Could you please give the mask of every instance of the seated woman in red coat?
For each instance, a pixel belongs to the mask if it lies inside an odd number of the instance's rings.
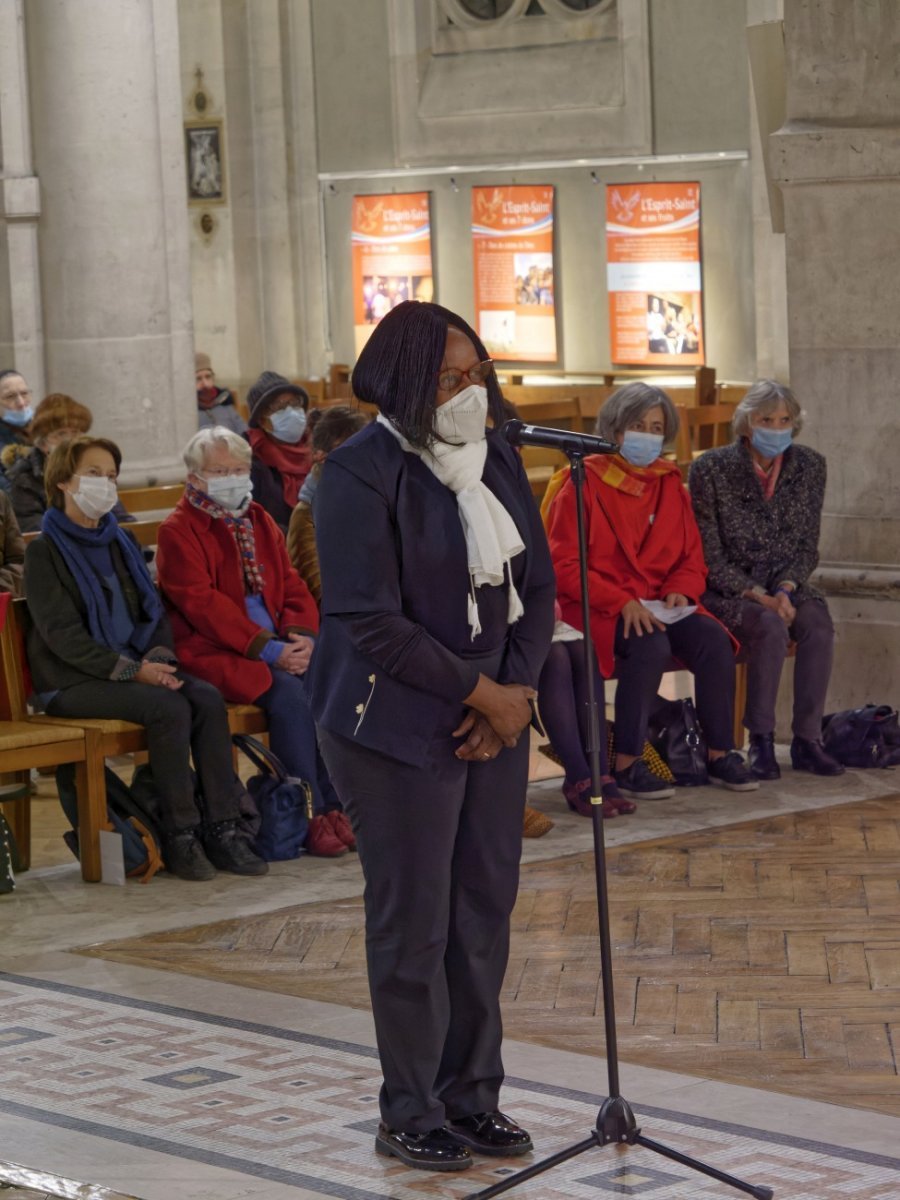
[[[585,488],[592,632],[602,676],[618,676],[615,704],[616,758],[614,775],[622,794],[636,799],[661,799],[674,794],[647,766],[641,756],[651,709],[667,662],[673,654],[695,674],[698,716],[710,747],[708,768],[710,781],[739,792],[753,790],[759,785],[733,746],[734,647],[728,632],[697,603],[707,584],[699,532],[677,466],[660,458],[663,446],[677,431],[678,417],[669,396],[659,388],[634,382],[611,395],[598,414],[596,432],[621,447],[618,455],[588,457]],[[563,620],[582,629],[574,486],[569,479],[555,497],[550,512],[549,535]],[[698,610],[671,623],[658,618],[643,602],[660,603],[663,618],[688,605]]]
[[[184,458],[188,473],[185,495],[160,528],[157,559],[159,581],[171,618],[176,646],[184,668],[218,687],[228,702],[253,703],[266,710],[271,749],[291,774],[310,783],[316,812],[327,819],[313,822],[307,844],[308,852],[329,856],[345,852],[354,840],[318,751],[315,727],[308,705],[305,679],[319,623],[317,604],[289,562],[283,536],[274,521],[251,497],[251,450],[245,439],[222,427],[210,427],[197,432],[185,447]]]

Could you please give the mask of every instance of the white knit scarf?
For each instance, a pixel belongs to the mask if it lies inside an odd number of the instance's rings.
[[[456,494],[459,515],[466,541],[470,582],[468,617],[472,641],[482,632],[475,589],[485,584],[499,586],[508,578],[508,623],[513,623],[523,615],[524,608],[513,583],[510,560],[525,549],[514,522],[504,506],[481,480],[487,453],[487,439],[455,445],[435,441],[427,451],[411,445],[386,417],[379,415],[377,421],[389,430],[407,452],[417,454],[438,480]]]

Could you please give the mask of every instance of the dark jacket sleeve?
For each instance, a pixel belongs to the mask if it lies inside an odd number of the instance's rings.
[[[515,455],[518,481],[528,519],[528,535],[526,539],[526,551],[530,556],[528,582],[522,598],[524,614],[511,629],[506,653],[498,677],[498,682],[526,684],[536,688],[540,674],[550,646],[554,624],[554,605],[556,593],[555,576],[545,530],[526,475],[519,456]]]
[[[391,677],[410,687],[435,694],[452,702],[461,702],[475,688],[479,672],[439,643],[419,624],[409,619],[402,610],[399,561],[394,527],[386,497],[334,459],[325,462],[316,502],[316,539],[323,583],[322,615],[340,619],[355,647]]]
[[[801,476],[803,490],[802,521],[798,522],[796,547],[790,558],[778,563],[767,582],[771,591],[782,581],[791,580],[799,586],[805,585],[818,565],[821,518],[824,501],[827,471],[826,460],[823,455],[807,450]]]
[[[0,535],[2,535],[2,553],[0,553],[0,591],[10,592],[15,596],[21,596],[23,592],[24,553],[25,549],[13,509],[8,496],[0,492]]]
[[[765,585],[765,580],[754,580],[742,569],[731,562],[727,553],[721,530],[719,508],[714,479],[712,459],[700,457],[692,464],[689,476],[689,486],[691,501],[702,541],[703,553],[708,571],[707,588],[724,596],[739,597],[743,592],[756,584]]]
[[[133,668],[132,661],[93,639],[88,631],[84,616],[59,572],[66,569],[43,537],[28,545],[25,556],[25,587],[29,611],[36,631],[54,656],[85,675],[102,680],[116,680]]]
[[[46,508],[46,503],[42,479],[35,475],[31,462],[18,463],[10,475],[10,495],[20,529],[23,533],[40,532],[42,518]]]

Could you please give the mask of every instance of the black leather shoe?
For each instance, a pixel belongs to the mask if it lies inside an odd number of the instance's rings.
[[[177,832],[164,838],[162,849],[162,855],[166,871],[182,879],[192,881],[208,881],[216,876],[216,870],[205,854],[204,849],[194,830],[190,829]]]
[[[774,746],[774,733],[767,734],[750,734],[747,759],[751,770],[757,779],[770,781],[781,779],[781,771],[775,757]]]
[[[449,1133],[447,1129],[441,1127],[422,1133],[408,1133],[390,1130],[381,1122],[375,1141],[375,1149],[378,1154],[389,1157],[397,1157],[408,1166],[422,1170],[453,1171],[465,1169],[474,1164],[468,1149]]]
[[[798,737],[793,737],[790,750],[792,766],[796,770],[806,771],[823,776],[837,776],[843,774],[845,770],[843,765],[826,752],[821,742]]]
[[[493,1111],[455,1119],[447,1123],[448,1130],[457,1140],[480,1154],[491,1156],[511,1156],[524,1154],[534,1149],[530,1135],[501,1112]]]
[[[202,833],[203,846],[207,857],[214,867],[220,870],[241,875],[258,876],[268,873],[268,864],[254,853],[245,837],[240,834],[235,821],[224,821],[205,827]]]

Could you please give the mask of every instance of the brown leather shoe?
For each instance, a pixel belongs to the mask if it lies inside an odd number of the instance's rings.
[[[526,805],[524,812],[523,829],[523,838],[537,838],[543,836],[553,828],[554,823],[550,817],[536,809]]]

